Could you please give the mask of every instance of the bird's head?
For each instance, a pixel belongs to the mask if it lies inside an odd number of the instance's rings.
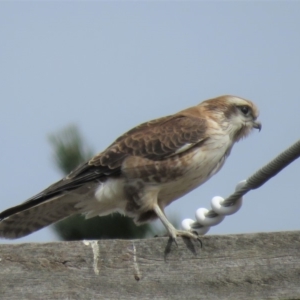
[[[254,103],[248,100],[234,96],[223,96],[212,99],[206,100],[200,104],[210,116],[214,121],[218,122],[224,130],[228,132],[233,141],[235,142],[247,136],[254,128],[261,130],[262,125],[257,119],[259,113],[257,108]]]

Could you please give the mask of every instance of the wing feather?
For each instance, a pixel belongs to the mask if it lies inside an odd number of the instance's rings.
[[[174,116],[166,117],[143,124],[129,131],[119,138],[103,152],[97,155],[89,161],[89,165],[107,167],[111,169],[120,168],[125,158],[131,156],[137,156],[157,161],[165,159],[176,154],[187,150],[206,138],[205,134],[207,125],[205,119],[197,117],[181,115],[176,115]]]
[[[130,130],[121,136],[104,151],[97,155],[89,161],[79,166],[66,177],[50,186],[45,190],[29,199],[24,203],[18,206],[8,209],[0,214],[0,220],[12,214],[37,205],[53,197],[56,197],[67,191],[77,189],[85,183],[97,180],[106,180],[107,176],[119,176],[121,173],[121,167],[124,160],[129,157],[132,156],[158,161],[165,159],[188,150],[196,144],[207,138],[205,135],[206,129],[206,123],[205,119],[188,115],[184,115],[176,114],[176,115],[160,118],[140,125]]]

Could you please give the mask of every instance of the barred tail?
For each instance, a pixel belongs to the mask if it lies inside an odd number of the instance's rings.
[[[6,210],[0,213],[0,237],[10,239],[20,238],[67,217],[82,212],[77,208],[75,207],[79,201],[78,197],[75,197],[70,194],[62,194],[46,200],[37,204],[33,201],[25,202],[19,205]]]

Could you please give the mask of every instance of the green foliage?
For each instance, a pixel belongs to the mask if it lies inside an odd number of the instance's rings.
[[[151,225],[136,226],[132,220],[119,214],[115,214],[103,217],[96,217],[91,219],[85,220],[84,216],[79,215],[70,217],[54,224],[54,229],[62,240],[100,239],[121,238],[125,239],[142,238],[152,233]],[[59,168],[65,176],[72,170],[80,164],[86,161],[92,157],[93,152],[86,144],[77,127],[72,125],[55,134],[50,135],[49,140],[53,149],[55,162],[58,168]]]
[[[93,155],[93,151],[85,145],[87,144],[82,137],[78,129],[75,125],[71,125],[58,132],[60,133],[50,135],[49,140],[54,151],[55,162],[60,171],[65,175],[69,173],[80,164],[90,159]]]
[[[119,214],[113,214],[108,216],[100,217],[96,217],[86,220],[84,216],[80,215],[73,216],[63,220],[55,224],[55,229],[62,239],[65,240],[100,239],[124,239],[143,238],[152,233],[151,227],[148,225],[136,226],[132,220],[127,217],[123,216]]]

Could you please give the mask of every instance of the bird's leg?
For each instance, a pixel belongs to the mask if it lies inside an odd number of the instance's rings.
[[[181,236],[196,240],[197,240],[201,242],[198,235],[189,231],[182,230],[178,230],[171,224],[158,204],[155,204],[153,208],[157,216],[161,221],[167,230],[169,234],[169,235],[172,239],[177,245],[176,238],[177,236]]]

